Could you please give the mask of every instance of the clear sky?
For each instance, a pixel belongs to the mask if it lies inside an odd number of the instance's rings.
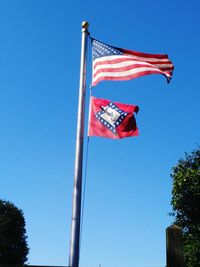
[[[167,53],[176,67],[171,83],[167,84],[165,77],[161,75],[151,75],[124,82],[100,82],[93,90],[94,96],[122,103],[139,105],[140,111],[136,118],[140,133],[139,137],[115,140],[93,137],[89,143],[88,170],[80,263],[81,267],[128,267],[165,267],[165,230],[173,220],[168,214],[171,210],[170,203],[172,186],[170,177],[171,169],[184,154],[196,148],[199,143],[200,117],[199,101],[200,93],[199,86],[200,82],[199,67],[200,57],[199,16],[200,2],[196,0],[175,0],[163,1],[157,0],[97,1],[87,0],[83,1],[51,0],[0,0],[0,198],[11,201],[24,211],[30,252],[28,263],[38,265],[68,265],[74,167],[77,108],[78,99],[81,35],[81,24],[83,20],[89,21],[91,36],[111,45],[149,53]],[[91,54],[89,50],[87,84],[87,100],[91,77]],[[86,117],[88,109],[87,101]]]

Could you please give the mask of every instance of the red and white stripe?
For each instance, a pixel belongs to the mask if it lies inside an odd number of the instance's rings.
[[[172,63],[169,59],[167,55],[153,54],[149,54],[143,53],[127,50],[119,49],[124,54],[120,55],[104,56],[105,57],[96,58],[93,62],[93,72],[92,85],[95,86],[99,82],[103,80],[127,80],[136,78],[142,76],[152,74],[161,74],[166,77],[168,82],[170,81],[173,71],[174,67]]]

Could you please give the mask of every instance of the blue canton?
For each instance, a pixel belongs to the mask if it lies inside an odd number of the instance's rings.
[[[102,110],[96,113],[95,116],[104,126],[110,130],[115,134],[117,133],[116,129],[122,122],[128,114],[129,113],[125,112],[119,108],[114,103],[110,102],[107,106],[101,106]],[[114,116],[113,114],[114,112]]]
[[[109,46],[96,40],[93,40],[92,43],[92,56],[94,61],[97,57],[98,58],[106,56],[118,55],[122,55],[123,53],[117,49],[111,46]]]

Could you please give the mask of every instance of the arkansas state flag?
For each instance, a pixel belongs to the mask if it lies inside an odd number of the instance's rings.
[[[118,139],[133,136],[138,136],[138,130],[135,119],[133,115],[134,112],[138,113],[139,109],[138,106],[124,104],[113,102],[108,100],[91,97],[90,100],[90,110],[89,127],[89,131],[88,136],[100,136],[109,138]]]

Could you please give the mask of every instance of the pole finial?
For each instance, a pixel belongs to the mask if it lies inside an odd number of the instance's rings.
[[[87,30],[89,26],[89,23],[87,21],[83,21],[82,24],[82,28]]]

